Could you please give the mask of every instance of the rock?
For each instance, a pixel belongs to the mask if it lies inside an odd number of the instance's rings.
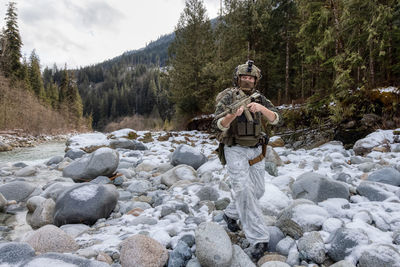
[[[47,199],[41,203],[35,210],[32,215],[27,221],[30,226],[34,229],[37,229],[45,225],[53,223],[53,219],[55,207],[55,202],[51,199]]]
[[[65,157],[67,157],[73,160],[80,158],[86,154],[87,154],[86,152],[80,149],[71,149],[69,150],[68,150],[64,156]]]
[[[337,262],[329,266],[332,267],[357,267],[354,264],[346,260],[342,260],[342,261]]]
[[[371,201],[383,201],[390,197],[395,196],[395,194],[390,192],[390,191],[386,188],[390,186],[382,183],[366,181],[362,181],[356,189],[358,194],[367,198]]]
[[[210,186],[205,186],[203,187],[195,194],[199,197],[200,201],[208,200],[212,201],[216,201],[219,197],[219,195],[218,190]]]
[[[57,201],[58,197],[65,191],[70,188],[78,186],[77,184],[70,182],[55,182],[46,188],[41,194],[42,197],[47,198],[51,198],[55,201]]]
[[[29,213],[33,213],[36,209],[38,207],[47,199],[41,196],[34,196],[30,198],[29,198],[26,203],[27,208]]]
[[[202,266],[229,267],[231,264],[233,254],[231,241],[224,229],[219,225],[215,223],[211,222],[205,222],[200,224],[195,233],[196,245],[196,255],[199,261]]]
[[[147,225],[154,225],[158,223],[158,220],[152,217],[144,216],[139,216],[130,222],[131,225],[136,226],[140,224]]]
[[[364,251],[361,255],[359,259],[359,267],[375,267],[379,266],[392,267],[396,267],[400,266],[400,254],[398,250],[394,247],[390,245],[380,244],[375,245],[377,246],[372,246]]]
[[[265,169],[269,175],[270,174],[272,176],[278,176],[278,170],[276,164],[272,162],[265,161]]]
[[[270,239],[268,245],[268,251],[273,252],[277,251],[276,250],[276,247],[280,240],[281,241],[284,237],[285,239],[285,236],[281,230],[278,227],[274,226],[267,226],[267,229],[269,233],[270,237]]]
[[[161,182],[169,187],[181,180],[193,181],[197,181],[197,171],[190,166],[186,165],[179,165],[161,175]]]
[[[23,162],[16,162],[18,163],[14,163],[12,166],[16,168],[24,168],[28,166],[28,165]]]
[[[259,204],[261,209],[264,214],[269,215],[276,216],[279,212],[285,208],[290,205],[291,201],[286,194],[281,191],[277,186],[271,183],[266,183],[265,186],[265,191],[263,195],[259,200]]]
[[[260,266],[261,267],[289,267],[291,266],[287,264],[287,263],[279,261],[271,261],[267,262]]]
[[[113,264],[113,259],[107,254],[103,252],[101,252],[97,255],[96,260],[99,261],[104,262],[110,265]]]
[[[100,148],[94,152],[79,159],[73,162],[69,165],[63,169],[63,176],[72,178],[75,181],[89,181],[99,176],[106,176],[110,177],[114,173],[118,166],[119,162],[119,154],[115,151],[109,148]]]
[[[8,201],[13,200],[14,200],[18,202],[27,200],[32,193],[35,189],[35,186],[27,182],[17,181],[13,182],[11,182],[0,186],[0,192]]]
[[[137,195],[141,195],[146,193],[151,187],[152,186],[150,182],[146,180],[136,180],[131,183],[127,189],[129,191]]]
[[[232,248],[233,252],[233,256],[232,261],[230,266],[233,267],[256,267],[256,266],[251,260],[247,254],[242,250],[240,246],[236,245],[233,245]]]
[[[28,244],[27,243],[11,242],[8,242],[4,243],[0,243],[0,265],[3,266],[24,266],[18,264],[34,257],[35,256],[35,252],[33,248]]]
[[[362,163],[358,166],[357,167],[359,170],[365,173],[369,172],[376,167],[376,163],[370,162],[366,162]]]
[[[369,175],[367,179],[370,181],[384,183],[396,186],[400,186],[400,173],[399,171],[392,167],[386,167],[388,168],[383,168],[375,171]]]
[[[99,176],[94,179],[90,181],[90,183],[99,184],[111,184],[114,182],[112,181],[107,177],[105,176]]]
[[[49,160],[46,162],[47,167],[48,166],[50,166],[54,164],[59,164],[62,160],[63,162],[64,157],[62,156],[55,156],[53,157]]]
[[[90,229],[90,227],[84,224],[65,224],[67,225],[63,225],[59,228],[62,230],[73,238],[75,238],[81,234],[86,232],[86,231]]]
[[[124,138],[118,138],[120,139],[112,140],[110,142],[110,147],[114,149],[119,148],[134,150],[147,150],[148,148],[142,143],[136,140],[131,140]]]
[[[295,240],[288,236],[287,235],[284,239],[280,240],[276,246],[276,251],[280,254],[286,256],[288,256],[290,248],[295,244]]]
[[[264,263],[273,261],[286,262],[286,257],[278,254],[276,253],[267,253],[267,254],[260,258],[257,263],[257,266],[262,266]]]
[[[151,172],[152,170],[157,168],[157,165],[152,162],[153,161],[148,160],[144,160],[142,163],[138,164],[135,170],[136,170],[136,172],[144,171],[145,172]]]
[[[135,235],[125,240],[121,244],[121,252],[120,256],[121,264],[125,267],[148,267],[146,266],[163,267],[167,263],[168,257],[168,252],[163,246],[153,239],[149,237],[138,234],[140,235]]]
[[[186,266],[187,267],[202,267],[197,258],[192,258],[194,259],[189,260]]]
[[[308,200],[304,199],[297,199],[289,206],[282,211],[278,218],[276,225],[284,233],[292,237],[297,240],[302,236],[304,232],[317,231],[321,229],[323,223],[329,216],[328,212],[324,209],[316,205],[312,202]],[[308,220],[307,218],[313,218],[312,220]]]
[[[291,187],[293,194],[293,198],[301,198],[308,199],[316,203],[321,202],[329,198],[340,198],[349,199],[350,195],[349,190],[345,185],[341,183],[326,177],[317,173],[310,172],[302,174],[298,177]]]
[[[12,147],[11,146],[0,141],[0,152],[11,151],[12,149]]]
[[[288,263],[290,266],[299,265],[300,261],[300,254],[297,249],[297,247],[298,246],[294,245],[290,248],[287,258],[286,263]]]
[[[325,249],[324,242],[319,232],[314,231],[307,234],[300,238],[298,242],[298,249],[302,258],[306,260],[308,260],[321,264],[325,261]]]
[[[192,247],[195,243],[195,239],[194,235],[190,234],[186,234],[179,239],[184,242],[190,247]]]
[[[400,245],[400,229],[396,230],[393,232],[393,243],[397,245]]]
[[[62,253],[69,252],[73,252],[79,249],[78,245],[73,238],[57,227],[53,225],[46,225],[35,231],[23,240],[25,242],[32,246],[36,253],[57,252]]]
[[[215,206],[216,210],[225,210],[226,208],[230,203],[230,199],[225,197],[226,198],[219,199],[216,201],[215,202]]]
[[[276,151],[270,146],[268,144],[265,158],[265,162],[271,162],[275,163],[276,166],[283,166],[283,162]]]
[[[187,262],[191,259],[192,255],[190,248],[186,243],[182,241],[178,241],[177,245],[169,255],[168,266],[169,267],[185,267]]]
[[[59,226],[72,223],[82,223],[90,225],[94,224],[99,218],[107,218],[115,207],[119,196],[118,192],[113,185],[82,184],[76,187],[74,187],[64,192],[57,200],[55,209],[54,222],[55,225]]]
[[[4,209],[5,210],[6,207],[8,202],[6,198],[0,193],[0,211],[1,213]]]
[[[32,176],[36,174],[37,170],[35,166],[27,166],[15,172],[14,175],[19,177],[23,177]]]
[[[322,230],[329,233],[332,233],[338,229],[342,227],[343,227],[343,221],[337,218],[329,218],[323,223],[322,228]]]
[[[120,211],[120,212],[124,214],[136,208],[141,208],[139,209],[145,210],[151,208],[151,205],[147,203],[138,201],[134,201],[130,202],[121,204]]]
[[[271,137],[268,143],[268,145],[272,146],[273,147],[283,147],[285,146],[285,142],[284,141],[281,137],[277,136],[272,136],[274,137]]]
[[[101,267],[108,267],[110,266],[106,263],[98,261],[90,260],[80,257],[73,255],[57,253],[46,253],[29,260],[25,261],[21,266],[32,267],[38,266],[45,267],[61,266],[70,267],[76,266]]]
[[[171,156],[171,164],[175,166],[183,164],[188,165],[192,167],[197,170],[199,167],[207,161],[207,157],[196,149],[190,146],[183,144],[178,146]]]
[[[359,245],[365,245],[369,243],[368,235],[361,229],[349,229],[343,227],[332,233],[330,238],[331,242],[328,248],[328,253],[329,257],[335,261],[341,261],[352,252],[352,249]]]

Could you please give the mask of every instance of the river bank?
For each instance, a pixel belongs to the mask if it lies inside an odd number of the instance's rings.
[[[73,135],[77,134],[76,132],[61,134],[52,135],[42,134],[38,135],[34,135],[27,133],[22,130],[17,129],[17,130],[0,131],[0,152],[11,151],[17,148],[21,148],[34,147],[47,142],[64,142]]]

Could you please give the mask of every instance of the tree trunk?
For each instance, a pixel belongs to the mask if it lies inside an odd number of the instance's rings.
[[[286,56],[285,73],[285,99],[286,103],[289,103],[289,67],[289,52],[290,54],[289,47],[289,38],[287,30],[286,31]]]
[[[371,88],[374,88],[375,86],[375,73],[374,66],[373,49],[373,44],[371,43],[369,47],[370,52],[369,55],[369,59],[370,77],[370,84]]]

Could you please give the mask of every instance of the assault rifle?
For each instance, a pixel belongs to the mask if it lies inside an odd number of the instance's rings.
[[[243,106],[244,108],[244,113],[248,121],[251,122],[253,121],[253,118],[249,110],[248,111],[247,105],[254,101],[261,96],[258,92],[253,93],[252,95],[248,96],[241,91],[239,91],[239,95],[238,93],[234,98],[234,102],[226,107],[226,110],[215,117],[215,119],[218,119],[228,114],[234,114],[239,108]]]

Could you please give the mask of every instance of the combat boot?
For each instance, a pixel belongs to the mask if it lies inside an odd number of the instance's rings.
[[[229,230],[233,232],[236,232],[240,230],[240,228],[236,220],[233,219],[229,217],[224,213],[223,216],[223,218],[226,223]]]
[[[252,259],[256,262],[262,257],[263,257],[265,252],[268,251],[268,243],[266,242],[262,243],[257,243],[253,248],[251,252]]]

